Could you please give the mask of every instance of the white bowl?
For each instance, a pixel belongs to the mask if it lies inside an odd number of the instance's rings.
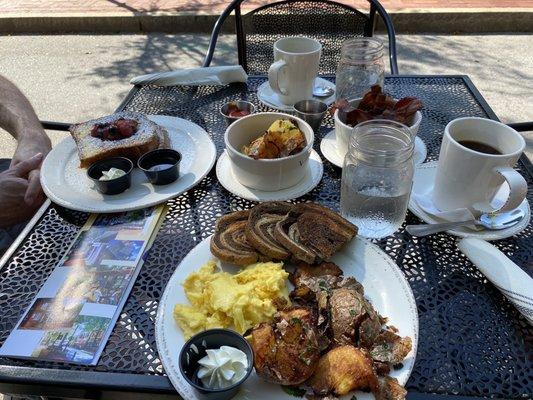
[[[334,114],[335,131],[337,150],[343,158],[347,153],[349,144],[349,140],[351,133],[354,128],[351,126],[346,124],[339,119],[339,110],[337,109]],[[409,127],[412,133],[412,139],[415,139],[419,129],[422,118],[422,114],[419,110],[415,114],[413,122]],[[350,103],[356,108],[362,98],[359,98]]]
[[[252,114],[237,120],[226,129],[224,137],[226,148],[231,164],[234,176],[239,183],[250,188],[265,191],[274,191],[288,188],[297,184],[302,180],[308,167],[308,161],[314,141],[314,134],[312,128],[304,120],[288,114],[273,112]],[[272,123],[279,119],[291,119],[297,121],[299,128],[305,136],[307,143],[302,151],[290,156],[277,159],[254,159],[242,153],[242,148],[261,135],[269,128]]]

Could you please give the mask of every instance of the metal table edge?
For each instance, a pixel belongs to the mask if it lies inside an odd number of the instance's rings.
[[[12,385],[20,384],[31,385],[37,387],[49,385],[56,387],[75,387],[78,389],[94,389],[126,392],[130,389],[135,389],[134,391],[177,394],[174,388],[170,382],[166,377],[155,375],[138,374],[111,372],[84,371],[61,369],[51,369],[11,366],[0,366],[0,388],[7,384]]]
[[[169,380],[166,376],[111,372],[87,371],[76,371],[64,369],[49,369],[26,367],[17,367],[0,365],[0,388],[10,385],[23,384],[37,387],[48,385],[65,388],[74,387],[85,389],[96,389],[100,391],[143,392],[147,393],[172,394],[179,396]],[[473,95],[490,118],[499,121],[497,116],[471,80],[468,75],[452,74],[437,75],[403,74],[401,75],[391,75],[391,77],[420,78],[434,77],[451,78],[461,78]],[[0,261],[0,270],[22,242],[49,206],[50,201],[48,199],[30,222],[31,226],[20,235],[15,242],[8,250],[9,256],[4,255]],[[140,90],[141,86],[135,85],[117,107],[116,112],[124,110],[136,93]],[[533,175],[532,164],[528,157],[523,154],[520,159],[525,166],[529,174]],[[325,75],[325,77],[334,77],[334,75]],[[466,400],[469,396],[461,396]],[[249,77],[264,77],[263,75]],[[56,379],[51,381],[51,377]]]

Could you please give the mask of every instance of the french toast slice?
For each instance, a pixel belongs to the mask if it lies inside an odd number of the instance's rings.
[[[155,123],[142,114],[130,111],[126,111],[72,125],[69,130],[76,144],[80,161],[80,167],[85,168],[97,161],[111,157],[125,157],[130,159],[134,162],[142,155],[155,149],[168,147],[170,143],[167,130]],[[122,137],[120,133],[114,133],[111,138],[107,138],[107,133],[102,136],[101,130],[113,125],[115,130],[117,124],[126,123],[127,136]]]

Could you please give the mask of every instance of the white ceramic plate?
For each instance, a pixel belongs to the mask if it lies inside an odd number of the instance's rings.
[[[389,318],[389,323],[397,327],[400,335],[412,337],[413,349],[403,363],[403,367],[390,373],[404,386],[412,371],[417,350],[418,336],[418,317],[416,305],[412,291],[402,272],[390,257],[376,246],[360,238],[355,238],[332,258],[343,270],[345,276],[353,276],[364,285],[366,296],[380,313]],[[209,237],[196,246],[181,262],[170,279],[159,304],[156,320],[156,339],[159,355],[168,377],[180,395],[186,400],[200,400],[194,390],[185,380],[179,370],[179,353],[185,341],[181,331],[176,324],[173,317],[173,308],[176,303],[188,304],[187,299],[181,285],[190,273],[197,270],[213,257],[209,249]],[[293,396],[287,394],[277,385],[264,381],[253,371],[233,400],[295,400]],[[359,399],[373,399],[373,394],[358,392],[354,392],[341,398],[347,400],[354,395]],[[237,272],[239,268],[222,262],[222,269],[232,273]]]
[[[65,139],[52,149],[43,163],[41,171],[41,183],[45,193],[52,201],[67,208],[87,212],[106,213],[126,211],[144,208],[161,203],[182,193],[194,186],[204,178],[210,171],[216,159],[216,147],[205,130],[192,122],[180,118],[167,116],[148,116],[151,120],[166,128],[169,134],[171,148],[180,152],[182,156],[180,164],[180,176],[178,180],[168,185],[156,186],[150,184],[142,171],[136,168],[132,171],[132,180],[131,187],[123,193],[116,195],[103,195],[93,188],[93,182],[87,177],[86,170],[79,167],[79,160],[75,143],[71,136]]]
[[[284,111],[293,111],[293,105],[289,105],[283,104],[276,93],[272,89],[267,80],[257,88],[257,94],[259,101],[268,107]],[[335,89],[335,84],[323,78],[317,77],[315,83],[317,84]],[[323,97],[312,97],[323,102],[329,105],[333,104],[335,100],[335,92],[330,96],[325,98]]]
[[[488,230],[484,229],[477,231],[471,229],[467,227],[462,227],[447,231],[450,234],[461,237],[473,237],[489,241],[494,240],[500,240],[517,234],[526,228],[529,224],[531,216],[530,208],[527,198],[521,204],[519,208],[524,212],[525,216],[519,223],[509,228],[501,230]],[[420,195],[431,196],[433,189],[437,163],[436,161],[422,164],[418,166],[415,171],[412,192]],[[442,222],[426,212],[422,209],[410,198],[408,209],[414,214],[428,224]]]
[[[235,195],[248,200],[260,202],[267,201],[283,201],[297,198],[302,196],[314,189],[321,180],[323,173],[323,164],[321,158],[315,150],[311,150],[308,166],[308,170],[302,180],[297,184],[288,188],[276,191],[263,191],[249,188],[239,183],[235,178],[232,171],[231,162],[225,150],[217,161],[216,172],[217,178],[224,188]]]
[[[320,145],[320,149],[325,158],[337,167],[342,168],[344,159],[339,153],[337,149],[336,141],[335,136],[335,130],[332,130],[322,139]],[[416,165],[423,163],[427,155],[427,148],[425,144],[421,138],[417,136],[415,140],[414,159]]]

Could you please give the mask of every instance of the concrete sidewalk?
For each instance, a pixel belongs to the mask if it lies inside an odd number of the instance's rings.
[[[21,33],[124,33],[147,32],[190,33],[208,33],[222,10],[229,4],[229,0],[58,0],[51,1],[29,0],[0,0],[0,33],[12,34]],[[388,11],[398,32],[438,32],[442,33],[465,32],[533,32],[533,0],[452,0],[448,1],[430,0],[382,0],[381,2]],[[368,11],[368,2],[364,0],[336,0],[342,3],[354,6],[364,12]],[[262,0],[250,0],[243,3],[244,12],[272,1]],[[227,30],[233,25],[228,24]]]
[[[54,13],[58,14],[91,12],[98,13],[107,13],[112,12],[128,14],[132,13],[159,12],[188,12],[205,13],[220,12],[229,4],[230,0],[98,0],[56,0],[52,1],[30,0],[0,0],[0,14],[19,13]],[[532,0],[449,0],[445,1],[439,0],[381,0],[380,3],[389,11],[422,9],[494,9],[501,10],[511,8],[533,8]],[[368,0],[336,0],[340,2],[364,10],[368,8]],[[250,0],[243,3],[243,10],[252,9],[271,2],[267,0]]]
[[[49,36],[20,36],[4,37],[0,46],[0,73],[12,80],[24,91],[34,105],[41,119],[71,122],[77,122],[111,113],[125,96],[131,87],[128,82],[131,77],[145,73],[197,66],[201,65],[208,43],[208,35],[173,35],[152,34],[148,35],[118,35],[96,36],[81,35]],[[400,72],[404,74],[468,74],[500,118],[505,122],[533,120],[533,35],[398,35],[398,56]],[[220,64],[236,63],[234,35],[223,35],[217,49],[215,63]],[[0,134],[0,157],[10,156],[15,148],[15,141],[5,134]],[[49,132],[55,144],[64,137],[64,133]],[[528,145],[533,146],[533,141],[531,137]]]

